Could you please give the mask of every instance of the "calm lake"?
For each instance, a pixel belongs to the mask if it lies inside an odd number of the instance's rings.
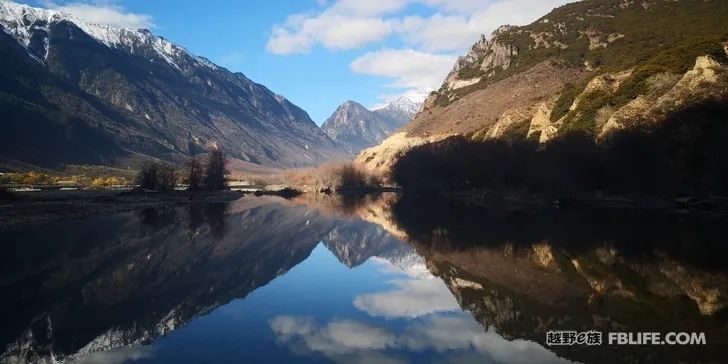
[[[0,316],[0,363],[329,363],[612,363],[723,362],[728,354],[728,304],[727,243],[724,219],[616,211],[482,211],[445,202],[428,205],[388,195],[356,200],[307,197],[292,201],[269,197],[246,197],[229,204],[202,204],[38,224],[0,231],[0,297],[5,315]],[[607,332],[704,332],[708,344],[691,346],[607,345]],[[550,330],[601,331],[605,336],[601,346],[547,346],[545,337]]]

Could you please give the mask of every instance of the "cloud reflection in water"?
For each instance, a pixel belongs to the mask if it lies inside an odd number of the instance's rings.
[[[406,363],[407,353],[430,353],[443,354],[442,358],[445,362],[458,363],[476,362],[481,363],[568,363],[535,342],[520,340],[508,341],[492,330],[484,330],[469,313],[462,311],[453,295],[442,281],[429,274],[404,274],[406,278],[391,280],[391,290],[359,295],[353,301],[354,306],[372,317],[372,322],[348,319],[334,319],[324,323],[318,322],[312,317],[283,315],[275,317],[270,321],[270,326],[279,343],[287,346],[298,355],[320,354],[336,362],[345,363]],[[377,259],[372,263],[379,264],[383,272],[393,272],[396,268],[382,259]],[[378,322],[377,318],[401,321],[396,324]]]

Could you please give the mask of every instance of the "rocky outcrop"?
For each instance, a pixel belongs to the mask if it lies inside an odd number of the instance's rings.
[[[355,161],[358,165],[362,166],[372,173],[383,175],[387,175],[396,161],[396,158],[403,152],[417,146],[442,140],[455,134],[447,134],[428,137],[409,137],[406,133],[400,132],[391,136],[379,145],[374,147],[363,150],[357,157]]]
[[[448,92],[476,84],[486,78],[492,76],[497,70],[508,70],[514,57],[518,55],[518,47],[514,45],[501,42],[498,38],[499,35],[506,33],[514,27],[502,26],[493,33],[490,40],[486,39],[485,35],[481,35],[480,39],[473,45],[468,53],[464,56],[459,57],[450,73],[448,75],[442,88]]]
[[[494,125],[488,129],[488,130],[485,134],[485,138],[495,139],[505,137],[506,132],[520,125],[530,122],[534,114],[531,107],[527,109],[511,109],[507,110],[499,117]]]
[[[472,47],[468,53],[464,56],[459,57],[450,73],[447,75],[445,83],[447,89],[452,90],[471,85],[480,81],[480,77],[474,77],[463,79],[461,77],[460,72],[464,70],[473,68],[477,64],[483,60],[490,46],[489,42],[483,34],[480,38]]]
[[[491,76],[498,70],[506,70],[509,68],[514,57],[518,55],[518,48],[513,45],[496,42],[493,42],[484,59],[480,67],[487,75]]]
[[[708,56],[702,56],[697,59],[693,68],[684,74],[676,84],[663,93],[640,95],[610,116],[607,122],[599,132],[598,138],[602,138],[618,130],[637,127],[647,127],[665,118],[672,113],[692,105],[711,100],[728,100],[728,66],[722,64]]]
[[[557,123],[551,123],[551,115],[556,101],[556,97],[551,100],[545,101],[538,105],[537,109],[530,123],[527,135],[527,139],[532,139],[536,137],[538,138],[539,143],[544,143],[554,137],[558,132],[560,125]]]

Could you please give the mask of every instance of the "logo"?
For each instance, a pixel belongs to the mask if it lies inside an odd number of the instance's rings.
[[[705,333],[671,332],[663,336],[660,332],[639,332],[635,333],[619,332],[607,332],[607,345],[707,345]],[[561,331],[548,331],[546,335],[546,344],[549,346],[561,346],[580,345],[595,346],[603,344],[603,333],[599,331],[589,331],[581,332],[570,330],[565,330]]]
[[[546,344],[550,346],[567,345],[586,345],[591,346],[602,345],[602,340],[603,336],[602,332],[596,331],[576,332],[578,331],[548,331],[546,339]]]

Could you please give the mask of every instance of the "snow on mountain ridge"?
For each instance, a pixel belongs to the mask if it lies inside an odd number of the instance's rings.
[[[67,21],[75,25],[88,35],[107,47],[116,49],[127,48],[129,52],[134,53],[138,51],[141,46],[148,45],[163,59],[172,66],[179,70],[180,68],[176,61],[179,57],[188,56],[192,58],[202,65],[217,70],[218,66],[206,59],[193,54],[185,48],[171,42],[162,37],[156,36],[146,29],[119,28],[88,22],[71,14],[48,9],[37,8],[12,2],[0,1],[0,25],[24,47],[29,48],[34,31],[43,31],[47,34],[44,40],[47,54],[49,41],[47,37],[49,30],[50,24]],[[43,63],[36,55],[29,51],[28,52],[31,57]]]
[[[410,91],[400,96],[388,104],[373,109],[373,111],[392,110],[398,110],[413,115],[419,112],[424,102],[431,92],[435,90],[431,89],[419,89]]]

